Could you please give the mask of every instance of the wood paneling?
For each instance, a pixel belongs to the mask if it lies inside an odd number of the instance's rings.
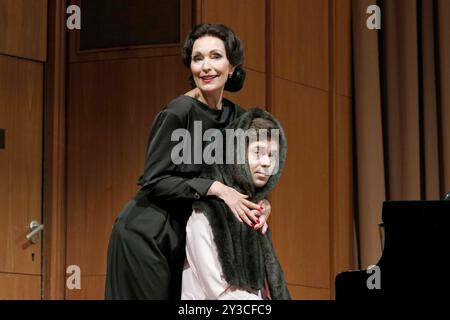
[[[277,244],[281,247],[281,259],[290,284],[305,286],[295,291],[303,299],[328,299],[334,297],[334,279],[335,273],[354,268],[354,253],[352,195],[351,83],[350,1],[346,0],[338,3],[329,1],[283,1],[273,1],[274,11],[274,44],[273,53],[275,64],[275,106],[273,111],[277,117],[287,119],[281,123],[295,134],[295,143],[289,137],[288,165],[281,183],[273,193],[274,212],[279,213],[271,219]],[[301,99],[302,87],[285,81],[281,85],[280,78],[287,79],[304,86],[316,88],[320,99]],[[300,157],[306,152],[311,159],[306,162]],[[290,248],[282,247],[285,243],[293,244]],[[312,147],[317,149],[312,153],[307,149]],[[291,160],[295,165],[295,169],[289,165]],[[309,89],[308,97],[315,89]],[[309,141],[310,147],[302,139]],[[286,186],[283,191],[281,184]]]
[[[330,290],[321,288],[309,287],[293,285],[288,285],[288,288],[291,294],[292,299],[295,300],[329,300],[330,298]]]
[[[315,1],[305,0],[275,0],[274,5],[274,46],[273,51],[275,63],[275,72],[276,76],[297,82],[305,85],[327,90],[329,76],[328,49],[328,0],[319,0]]]
[[[118,213],[133,196],[137,190],[137,180],[143,169],[148,133],[155,114],[163,108],[165,104],[188,89],[187,83],[188,75],[182,67],[178,57],[166,57],[163,58],[123,60],[89,63],[77,63],[70,66],[68,121],[68,195],[67,264],[80,265],[83,275],[100,275],[106,273],[106,258],[107,246],[113,222]]]
[[[266,57],[265,52],[265,0],[230,0],[226,1],[220,0],[202,0],[202,21],[205,23],[221,23],[230,27],[243,42],[245,50],[245,66],[256,71],[265,72]]]
[[[21,57],[42,61],[46,61],[47,29],[47,0],[0,0],[0,53]]]
[[[351,72],[351,39],[350,0],[338,0],[335,6],[334,35],[335,65],[334,65],[336,76],[336,91],[338,94],[350,97],[352,96]]]
[[[28,275],[14,274],[0,273],[0,300],[39,300],[41,291],[41,276],[37,275]]]
[[[243,107],[247,108],[256,107],[265,108],[266,105],[265,100],[265,74],[263,73],[253,71],[249,69],[246,69],[246,78],[243,89],[238,92],[234,93],[224,91],[224,96],[227,98]]]
[[[331,260],[330,271],[331,298],[335,299],[335,278],[337,273],[355,268],[355,262],[353,212],[353,198],[352,151],[352,112],[351,89],[351,45],[350,40],[351,36],[350,23],[350,0],[344,0],[340,2],[330,2],[330,42],[332,51],[330,53],[330,114],[331,118],[330,127],[330,157],[331,165],[330,180],[331,184],[330,195],[330,256]]]
[[[328,93],[284,80],[277,79],[275,83],[275,114],[284,127],[288,142],[288,152],[286,165],[281,180],[272,193],[271,199],[273,210],[272,223],[275,245],[282,265],[289,283],[324,288],[329,288],[330,257],[329,252],[329,144]]]
[[[49,30],[48,59],[45,65],[45,102],[44,115],[45,119],[44,152],[44,161],[43,215],[46,230],[44,234],[43,299],[64,299],[66,271],[65,261],[66,255],[66,207],[65,203],[66,197],[66,102],[65,98],[66,80],[66,18],[64,1],[49,1],[49,21],[48,26]]]
[[[332,241],[333,253],[332,251],[334,265],[330,280],[333,288],[332,293],[334,298],[334,279],[337,273],[353,269],[357,266],[355,265],[354,238],[353,209],[353,187],[352,164],[352,112],[351,99],[347,97],[336,95],[336,106],[334,111],[335,117],[335,127],[333,149],[334,156],[333,169],[333,180],[334,184],[333,191],[334,206],[333,219],[333,236]]]
[[[73,300],[104,300],[105,282],[105,276],[81,276],[81,289],[66,290],[66,298]]]
[[[28,274],[40,274],[41,268],[41,244],[32,245],[25,237],[29,231],[29,225],[32,220],[41,221],[42,133],[43,77],[43,65],[39,63],[0,55],[0,128],[5,129],[6,143],[6,148],[0,151],[0,255],[0,272],[14,272]]]

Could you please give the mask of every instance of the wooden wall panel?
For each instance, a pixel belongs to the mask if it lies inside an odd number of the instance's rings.
[[[29,225],[32,220],[41,221],[42,153],[42,121],[43,99],[43,64],[7,56],[0,55],[0,128],[5,129],[6,140],[5,149],[0,150],[0,253],[0,272],[9,272],[29,274],[41,274],[41,244],[31,245],[25,237],[29,230]],[[34,253],[34,262],[31,258]]]
[[[330,179],[331,183],[330,196],[331,201],[330,212],[330,223],[332,227],[330,237],[331,273],[330,271],[331,299],[335,299],[335,277],[340,272],[355,269],[356,265],[355,249],[354,245],[353,196],[352,141],[351,59],[350,0],[344,0],[339,2],[330,2],[330,21],[331,27],[330,41],[332,45],[330,49],[330,108],[332,115],[332,123],[330,123],[330,136],[332,140],[331,149],[332,165]]]
[[[351,21],[350,17],[351,7],[350,0],[339,0],[335,5],[335,22],[333,30],[334,30],[335,61],[336,83],[336,93],[343,96],[352,97],[351,68]]]
[[[45,66],[45,70],[44,143],[43,209],[43,218],[45,225],[44,239],[43,288],[43,299],[65,299],[66,277],[66,201],[66,94],[66,24],[65,1],[49,1],[48,28],[48,58]]]
[[[104,276],[81,276],[81,288],[72,290],[66,289],[66,299],[73,300],[104,300],[105,285],[105,281],[106,277]]]
[[[297,300],[329,300],[330,298],[330,290],[321,288],[309,287],[293,285],[288,285],[288,288],[291,294],[292,299]]]
[[[286,275],[288,283],[323,288],[329,288],[330,259],[329,254],[329,153],[328,94],[323,91],[303,86],[286,80],[276,79],[275,86],[275,114],[284,127],[288,142],[288,152],[286,165],[280,182],[272,193],[271,199],[273,208],[272,224],[275,244],[281,263]]]
[[[0,53],[42,61],[46,61],[47,35],[47,0],[0,0]]]
[[[276,76],[282,78],[294,81],[312,87],[328,90],[329,73],[328,50],[329,35],[328,32],[328,0],[319,0],[315,1],[307,0],[277,0],[273,1],[274,11],[274,48],[275,72]]]
[[[332,284],[334,284],[334,278],[337,273],[353,269],[356,267],[355,261],[354,240],[353,207],[352,145],[352,103],[350,98],[338,95],[336,100],[335,117],[335,134],[334,151],[335,155],[334,160],[334,213],[334,237],[332,240],[334,260],[332,279]]]
[[[170,100],[187,91],[187,73],[180,72],[181,65],[178,57],[147,59],[118,60],[102,62],[71,64],[70,69],[68,120],[68,220],[67,264],[80,265],[83,275],[103,275],[106,271],[106,258],[107,246],[113,222],[118,213],[133,196],[137,190],[137,180],[143,169],[148,134],[153,118]]]
[[[246,58],[244,64],[245,67],[256,71],[265,72],[266,57],[265,52],[266,39],[265,34],[265,0],[230,0],[226,1],[220,0],[203,0],[201,3],[202,19],[201,21],[205,23],[221,23],[230,27],[238,36],[244,44]]]
[[[41,289],[41,276],[37,275],[6,274],[0,273],[0,300],[38,300],[42,297],[40,295]]]
[[[246,79],[242,90],[238,92],[232,93],[224,90],[224,96],[234,102],[246,108],[257,107],[264,108],[266,107],[265,98],[265,93],[266,89],[265,84],[266,77],[264,73],[258,72],[248,69],[247,70]]]
[[[244,46],[245,54],[244,68],[246,69],[247,76],[243,90],[236,93],[224,92],[225,97],[247,108],[256,106],[265,108],[267,104],[266,101],[266,38],[265,34],[266,14],[266,0],[233,0],[229,1],[213,0],[198,0],[197,5],[198,23],[221,23],[230,27],[237,35],[241,40]]]

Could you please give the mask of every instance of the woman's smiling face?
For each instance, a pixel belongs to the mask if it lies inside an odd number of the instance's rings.
[[[206,35],[196,40],[193,44],[191,62],[191,71],[196,85],[202,92],[211,93],[218,91],[218,92],[222,92],[229,75],[234,71],[235,67],[231,65],[226,55],[226,50],[223,41],[219,38]]]

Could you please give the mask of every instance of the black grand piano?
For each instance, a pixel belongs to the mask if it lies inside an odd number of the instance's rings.
[[[335,280],[336,300],[373,299],[395,299],[407,297],[416,298],[437,298],[442,297],[442,291],[448,293],[450,289],[450,260],[450,201],[387,201],[383,203],[382,216],[384,231],[384,247],[382,255],[376,266],[380,269],[347,271],[338,274]],[[379,276],[379,282],[376,281],[376,271]],[[448,193],[445,199],[450,198]]]

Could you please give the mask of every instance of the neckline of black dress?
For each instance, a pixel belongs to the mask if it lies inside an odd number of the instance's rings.
[[[231,105],[233,104],[227,99],[223,97],[222,98],[222,109],[214,109],[210,107],[205,103],[193,97],[186,95],[181,95],[188,98],[194,101],[203,109],[209,112],[218,114],[222,113],[223,110]]]

